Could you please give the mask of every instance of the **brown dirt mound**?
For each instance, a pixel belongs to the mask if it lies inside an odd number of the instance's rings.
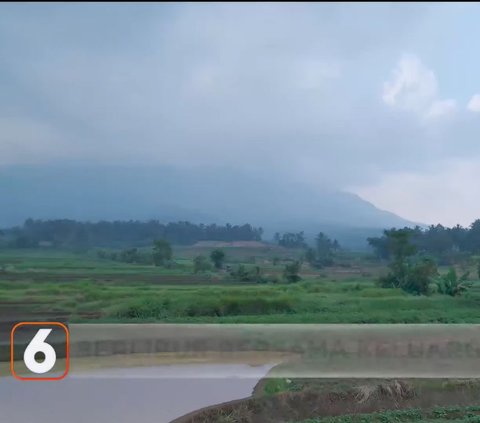
[[[345,392],[320,392],[316,390],[306,390],[299,392],[290,392],[264,397],[255,397],[214,406],[189,414],[173,421],[172,423],[281,423],[305,420],[311,418],[318,417],[369,413],[386,410],[413,408],[421,408],[426,409],[438,406],[459,406],[476,405],[480,403],[478,390],[461,384],[455,389],[444,390],[438,389],[432,389],[417,393],[409,383],[398,381],[393,381],[379,384],[358,387]]]
[[[412,386],[402,381],[398,381],[394,381],[385,383],[380,383],[376,385],[365,385],[354,388],[356,395],[355,400],[360,403],[363,403],[373,399],[380,400],[385,398],[389,398],[395,400],[402,400],[412,398],[415,396],[415,392]]]

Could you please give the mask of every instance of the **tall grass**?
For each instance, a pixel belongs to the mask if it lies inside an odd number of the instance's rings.
[[[281,313],[289,313],[293,311],[293,300],[287,296],[279,296],[271,298],[267,297],[251,296],[240,296],[224,295],[210,297],[200,296],[196,298],[192,296],[186,296],[170,300],[164,297],[153,298],[147,297],[138,299],[120,306],[112,311],[112,315],[120,319],[160,319],[184,317],[201,317],[208,316],[213,317],[230,316],[253,315],[263,315]]]
[[[392,423],[413,422],[417,423],[438,422],[436,423],[445,422],[480,423],[480,406],[470,406],[468,407],[449,407],[447,408],[439,407],[429,410],[416,409],[394,410],[367,414],[345,415],[330,417],[307,419],[300,423]]]

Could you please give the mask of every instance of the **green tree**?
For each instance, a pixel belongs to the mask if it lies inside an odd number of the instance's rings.
[[[215,268],[219,269],[223,268],[226,256],[224,251],[219,249],[216,249],[211,252],[210,257],[210,258],[213,263]]]
[[[367,238],[367,241],[370,246],[373,250],[376,256],[380,259],[388,259],[389,255],[388,240],[386,236],[382,236],[384,237],[371,237]]]
[[[200,255],[195,257],[193,261],[194,263],[194,273],[206,272],[207,271],[211,270],[211,265],[207,258],[208,257],[202,256],[204,255]]]
[[[330,238],[326,235],[324,233],[320,232],[315,239],[316,247],[317,262],[321,267],[331,265],[333,262],[333,258],[334,244]]]
[[[302,232],[296,233],[287,232],[282,235],[278,233],[275,234],[274,239],[277,244],[286,248],[293,248],[291,249],[300,248],[306,248],[307,245],[305,241],[305,236],[303,230]]]
[[[414,263],[409,265],[407,272],[407,276],[401,287],[406,292],[418,295],[426,295],[430,293],[430,286],[438,273],[435,261],[429,258],[421,258]]]
[[[315,266],[316,258],[316,254],[314,249],[312,248],[308,248],[305,254],[305,259],[310,265]]]
[[[415,260],[416,248],[411,242],[412,231],[407,228],[398,230],[394,229],[384,231],[388,247],[388,251],[390,259],[389,267],[390,271],[387,275],[380,278],[378,282],[381,287],[400,288],[407,292],[419,295],[429,293],[429,287],[433,277],[437,274],[437,270],[435,262],[428,258],[422,258]]]
[[[308,248],[305,254],[305,258],[308,263],[312,266],[317,268],[321,268],[332,265],[334,261],[334,257],[336,252],[341,248],[337,240],[332,241],[326,234],[320,232],[317,236],[315,240],[315,248]]]
[[[295,262],[286,265],[284,269],[283,276],[286,281],[290,283],[294,283],[299,281],[302,279],[299,275],[301,265],[300,261],[293,261]]]
[[[153,261],[156,266],[163,266],[169,262],[172,258],[172,248],[169,242],[166,239],[154,240],[153,253]]]
[[[127,263],[137,263],[141,261],[141,259],[137,248],[133,248],[131,249],[127,249],[120,251],[119,256],[119,261]]]
[[[383,259],[391,259],[393,255],[394,258],[403,255],[408,256],[414,254],[417,250],[417,246],[418,242],[412,242],[417,240],[422,236],[422,232],[421,228],[417,227],[413,229],[410,228],[383,230],[383,236],[379,237],[373,237],[367,238],[368,243],[373,249],[378,258]]]

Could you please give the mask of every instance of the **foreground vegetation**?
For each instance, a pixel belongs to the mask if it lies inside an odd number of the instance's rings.
[[[308,419],[301,423],[395,423],[410,422],[425,423],[434,421],[437,422],[449,422],[480,423],[480,406],[470,406],[468,407],[438,407],[430,410],[414,409],[388,411],[368,414],[347,415],[331,417]]]
[[[124,263],[98,259],[95,254],[79,254],[48,250],[4,250],[0,255],[0,294],[0,308],[4,316],[11,310],[40,314],[50,312],[67,315],[72,322],[92,321],[115,322],[143,321],[156,322],[332,323],[453,323],[480,322],[478,307],[480,303],[480,280],[470,279],[471,288],[463,295],[454,297],[437,293],[427,296],[410,295],[399,288],[383,289],[377,285],[377,276],[385,269],[367,261],[360,260],[350,267],[335,267],[320,271],[311,268],[304,264],[300,272],[302,280],[296,283],[286,283],[283,277],[286,264],[295,262],[288,251],[275,265],[272,258],[261,258],[262,267],[276,283],[260,283],[237,280],[226,270],[194,274],[194,260],[199,250],[184,249],[175,252],[175,266],[170,268]],[[231,267],[240,265],[248,269],[258,266],[249,262],[252,250],[234,258],[234,253],[227,251]],[[282,255],[276,249],[274,255]],[[212,249],[206,248],[205,255]]]

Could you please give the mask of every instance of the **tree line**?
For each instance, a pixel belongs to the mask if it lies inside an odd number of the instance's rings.
[[[0,234],[0,238],[6,246],[17,248],[29,248],[45,245],[57,247],[69,247],[78,248],[101,247],[145,246],[151,244],[153,240],[164,239],[175,245],[190,245],[200,241],[208,240],[229,242],[236,241],[261,241],[263,232],[262,228],[256,228],[249,224],[237,225],[196,224],[186,221],[172,222],[164,224],[157,220],[143,221],[118,221],[82,222],[68,219],[48,220],[41,220],[27,219],[22,226],[4,230]]]
[[[333,265],[335,256],[341,249],[339,242],[335,239],[333,240],[324,233],[322,232],[318,233],[314,240],[313,246],[309,246],[306,240],[304,232],[302,231],[297,233],[287,232],[282,234],[278,232],[274,234],[274,241],[279,245],[286,248],[299,249],[305,250],[304,259],[313,267],[320,269],[324,267]]]
[[[480,218],[467,227],[463,227],[459,225],[449,228],[442,225],[432,225],[425,229],[418,226],[414,228],[410,228],[406,227],[400,230],[407,234],[410,242],[418,252],[429,254],[437,258],[441,262],[447,263],[456,257],[463,254],[476,254],[480,253]],[[385,230],[381,237],[374,237],[368,238],[368,242],[378,257],[383,259],[387,259],[391,258],[392,247],[391,249],[392,235],[397,229]]]

